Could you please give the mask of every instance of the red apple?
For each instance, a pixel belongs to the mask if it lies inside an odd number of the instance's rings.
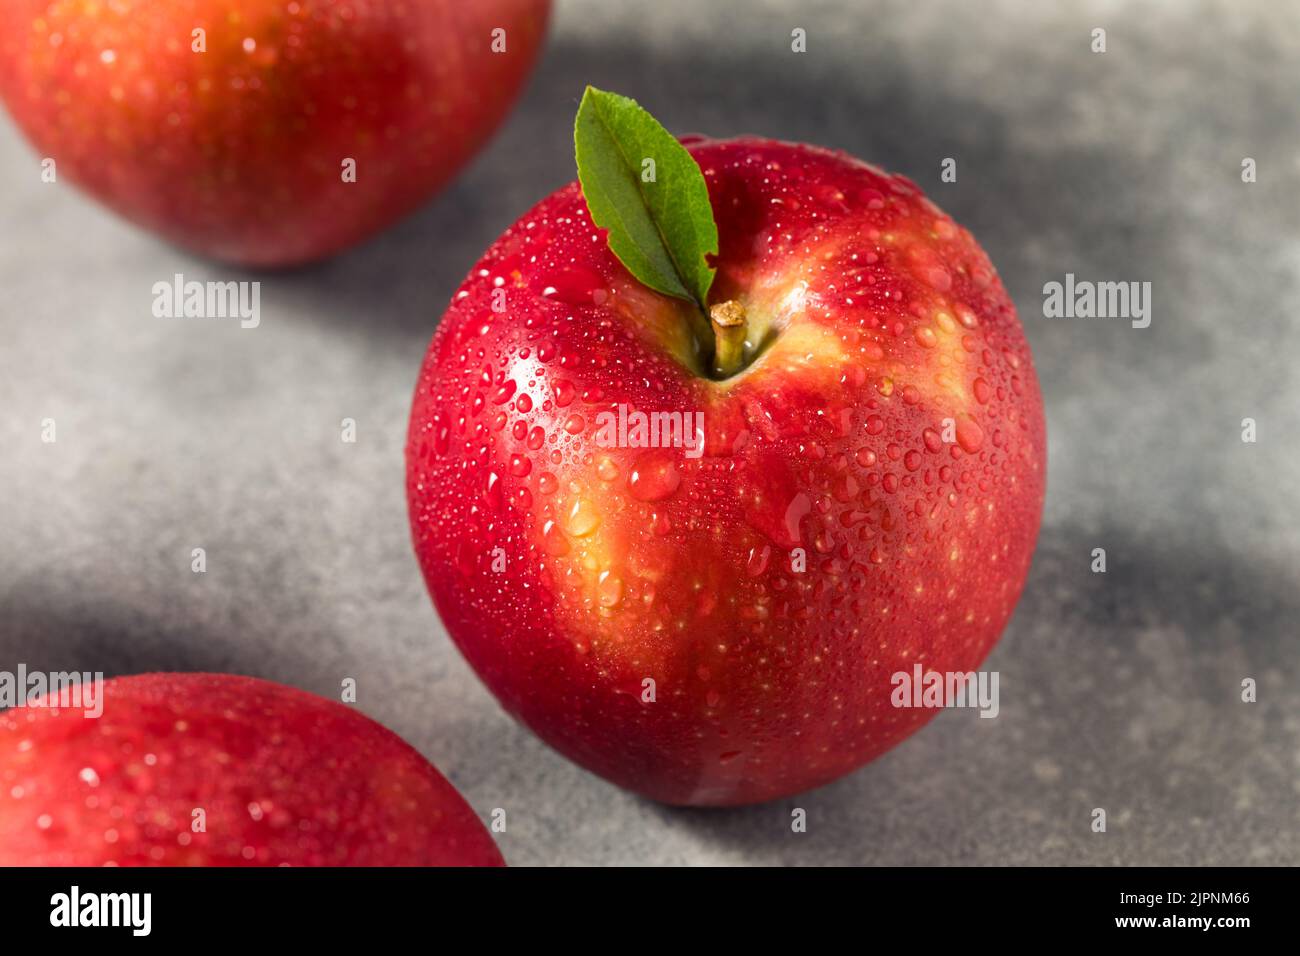
[[[31,706],[0,713],[0,865],[77,866],[126,865],[390,865],[504,865],[490,834],[462,798],[428,761],[394,734],[351,708],[296,689],[247,677],[213,674],[151,674],[104,681],[101,717],[88,717],[94,710]]]
[[[214,257],[255,266],[286,266],[327,256],[375,233],[428,198],[468,161],[504,117],[536,59],[549,11],[549,0],[424,0],[402,4],[370,0],[135,0],[10,0],[0,38],[0,97],[43,157],[54,159],[57,176],[75,182],[122,215],[184,246]],[[355,182],[344,181],[346,160],[355,162]]]
[[[741,804],[789,795],[831,781],[874,758],[916,730],[936,711],[891,706],[892,674],[913,669],[966,672],[978,667],[1003,631],[1024,584],[1040,520],[1045,474],[1044,415],[1030,353],[1010,300],[981,247],[910,182],[844,155],[806,146],[750,138],[687,144],[705,177],[720,240],[711,303],[731,302],[747,319],[747,365],[736,375],[714,378],[691,343],[690,305],[644,287],[611,252],[575,182],[544,200],[499,237],[455,294],[427,353],[416,389],[407,446],[408,499],[415,547],[431,594],[453,640],[505,707],[563,754],[623,787],[675,804]],[[600,432],[621,412],[702,414],[704,449],[639,447]]]

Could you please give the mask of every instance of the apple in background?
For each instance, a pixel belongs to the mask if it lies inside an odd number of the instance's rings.
[[[248,677],[213,674],[152,674],[106,680],[101,717],[88,719],[81,709],[16,708],[0,714],[0,866],[190,865],[303,866],[505,865],[490,835],[471,808],[429,762],[393,733],[349,707],[296,689]],[[195,809],[203,810],[206,832],[194,832]]]
[[[828,150],[753,138],[719,141],[695,138],[686,145],[703,174],[720,241],[710,305],[745,318],[742,366],[719,377],[692,336],[689,304],[642,285],[611,251],[576,182],[545,199],[499,237],[456,292],[425,357],[414,397],[407,446],[408,499],[415,548],[434,602],[454,642],[506,708],[562,753],[618,785],[673,804],[743,804],[793,794],[838,778],[891,748],[936,713],[891,705],[892,675],[914,669],[967,672],[980,665],[1005,627],[1024,584],[1040,520],[1045,478],[1044,416],[1030,353],[1010,300],[981,247],[908,180]],[[636,413],[702,414],[703,447],[633,447]]]
[[[544,36],[550,0],[426,0],[396,4],[377,0],[131,0],[10,0],[0,41],[0,97],[42,156],[55,160],[58,177],[74,182],[124,216],[183,246],[219,259],[257,267],[287,266],[322,258],[367,238],[426,200],[462,167],[499,124],[531,70]],[[355,162],[355,182],[345,182],[346,160]]]

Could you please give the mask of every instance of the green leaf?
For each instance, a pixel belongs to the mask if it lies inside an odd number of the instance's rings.
[[[707,312],[707,297],[715,274],[704,256],[718,252],[718,235],[703,174],[692,156],[664,127],[632,99],[587,86],[575,120],[575,150],[580,184],[595,225],[608,230],[608,247],[640,282],[662,293],[695,302]],[[645,160],[653,160],[653,181],[646,181],[650,167]]]

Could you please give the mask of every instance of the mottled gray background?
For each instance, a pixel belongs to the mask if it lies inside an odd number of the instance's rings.
[[[499,840],[510,863],[738,863],[1049,864],[1300,863],[1300,501],[1297,497],[1300,333],[1300,20],[1267,3],[1100,4],[856,2],[785,5],[686,0],[637,3],[561,2],[547,52],[525,98],[493,143],[443,197],[369,244],[311,271],[257,277],[192,258],[121,222],[64,185],[41,185],[35,155],[0,121],[0,668],[243,671],[335,696],[343,675],[359,679],[360,706],[431,757],[483,815],[505,806],[511,826]],[[1001,717],[948,712],[896,751],[840,782],[790,801],[728,812],[667,809],[606,785],[553,753],[504,715],[451,645],[433,612],[408,543],[401,450],[417,365],[448,297],[481,250],[535,200],[572,177],[571,117],[586,82],[635,95],[676,132],[757,133],[839,147],[912,177],[983,241],[1024,317],[1047,401],[1051,468],[1044,526],[1025,598],[988,666],[1002,673]],[[262,278],[261,328],[151,319],[151,284],[178,271],[193,279]],[[1043,319],[1041,285],[1070,270],[1082,278],[1152,281],[1155,320],[1144,332],[1120,322]],[[939,161],[958,158],[959,183],[939,183]],[[808,833],[790,833],[790,807],[808,810]],[[359,421],[358,444],[339,442],[342,417]],[[208,573],[190,573],[190,548],[207,548]],[[1092,548],[1107,548],[1109,573],[1089,573]],[[1092,835],[1089,812],[1107,808],[1110,832]],[[1092,27],[1108,29],[1108,53],[1089,52]],[[1240,703],[1240,680],[1258,680],[1259,703]],[[1240,182],[1242,157],[1258,160],[1259,183]],[[790,53],[792,27],[808,30],[808,53]],[[1244,416],[1259,421],[1258,444],[1240,442]],[[57,419],[57,444],[39,441],[44,417]]]

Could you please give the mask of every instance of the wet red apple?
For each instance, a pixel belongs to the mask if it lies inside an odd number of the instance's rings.
[[[73,181],[122,215],[184,246],[214,257],[255,266],[291,265],[327,256],[375,233],[431,196],[461,168],[499,124],[530,71],[543,38],[550,0],[425,0],[409,3],[344,0],[117,0],[10,0],[0,36],[0,96],[43,158],[53,159],[57,181]]]
[[[857,769],[919,728],[936,710],[893,707],[891,676],[920,664],[927,670],[965,672],[979,667],[1005,627],[1025,581],[1040,521],[1045,475],[1044,415],[1029,349],[1008,295],[979,244],[906,179],[823,149],[755,139],[695,140],[687,145],[704,174],[720,240],[710,304],[739,317],[747,343],[739,371],[719,377],[701,358],[687,304],[641,285],[611,253],[575,182],[544,200],[499,237],[455,294],[426,356],[415,394],[407,447],[408,493],[415,548],[438,611],[454,641],[504,706],[559,751],[619,785],[674,804],[740,804],[795,794]],[[658,414],[660,447],[646,447]],[[703,448],[689,439],[698,422]]]
[[[104,681],[102,708],[20,707],[0,714],[0,866],[196,865],[297,866],[504,865],[491,836],[464,800],[427,760],[393,733],[349,707],[300,690],[248,677],[212,674],[151,674]]]

